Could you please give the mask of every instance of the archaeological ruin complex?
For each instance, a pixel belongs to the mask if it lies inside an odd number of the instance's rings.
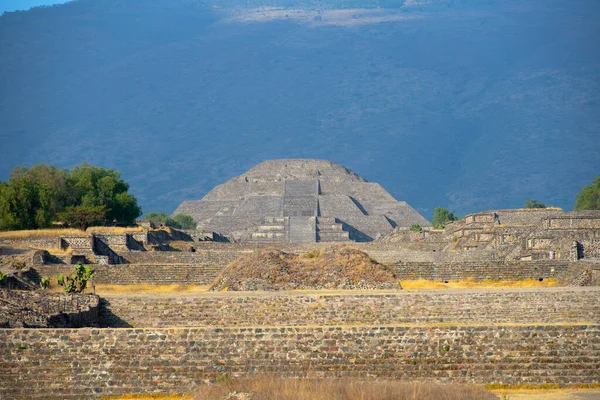
[[[398,201],[377,183],[369,182],[346,168],[330,161],[307,159],[283,159],[262,162],[240,176],[234,178],[210,191],[202,200],[184,201],[173,214],[189,214],[195,218],[201,230],[227,235],[239,241],[264,243],[273,242],[296,242],[309,243],[318,242],[371,241],[389,233],[396,227],[408,227],[413,224],[429,226],[429,222],[405,202]]]

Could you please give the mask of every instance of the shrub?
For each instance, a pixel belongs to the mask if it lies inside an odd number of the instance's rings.
[[[596,210],[600,209],[600,176],[597,176],[592,182],[589,186],[584,186],[581,191],[577,194],[577,198],[574,209],[577,210]]]
[[[433,214],[432,224],[435,229],[443,229],[448,222],[455,221],[458,219],[454,214],[445,208],[437,207],[434,210],[434,216]]]
[[[40,281],[40,287],[45,290],[49,288],[50,286],[50,279],[47,277],[42,277]]]
[[[0,272],[0,282],[4,281],[5,280],[7,276],[4,273]]]
[[[420,232],[422,231],[422,226],[418,224],[412,224],[410,227],[410,229],[411,231]]]
[[[304,255],[304,258],[310,258],[308,259],[317,258],[319,255],[319,251],[317,250],[312,250]]]
[[[94,270],[89,266],[84,266],[80,261],[75,267],[75,275],[70,276],[66,276],[60,275],[57,280],[58,285],[63,286],[65,293],[80,293],[84,291],[87,286],[87,281],[91,279],[94,274]]]
[[[538,200],[532,199],[527,201],[524,203],[525,208],[533,209],[538,208],[546,208],[546,205],[543,203],[536,201]]]

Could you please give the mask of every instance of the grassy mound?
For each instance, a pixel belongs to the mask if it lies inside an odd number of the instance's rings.
[[[262,250],[241,257],[228,265],[211,286],[210,291],[253,291],[262,290],[266,291],[308,289],[402,289],[391,268],[373,261],[365,252],[346,246],[334,246],[319,252],[313,251],[304,255],[289,254],[279,250]]]

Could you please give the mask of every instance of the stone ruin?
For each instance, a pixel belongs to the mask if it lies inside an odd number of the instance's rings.
[[[371,241],[391,232],[397,227],[408,227],[413,224],[429,226],[429,222],[405,202],[398,201],[377,183],[369,182],[350,170],[331,161],[307,159],[282,159],[262,162],[240,176],[234,178],[210,191],[202,200],[183,201],[173,214],[188,214],[194,217],[200,230],[220,233],[239,241],[252,242],[285,242],[300,243],[323,242]]]

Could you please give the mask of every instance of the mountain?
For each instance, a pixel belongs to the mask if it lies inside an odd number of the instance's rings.
[[[378,182],[397,199],[405,201],[429,218],[438,205],[462,214],[479,210],[522,206],[530,198],[571,210],[575,194],[600,172],[600,54],[597,43],[600,5],[596,0],[405,0],[331,0],[327,1],[243,0],[82,0],[0,16],[0,181],[6,178],[13,166],[45,162],[68,168],[83,161],[120,170],[145,211],[172,211],[181,201],[199,199],[213,188],[264,160],[282,158],[319,158],[341,163],[367,179]]]

